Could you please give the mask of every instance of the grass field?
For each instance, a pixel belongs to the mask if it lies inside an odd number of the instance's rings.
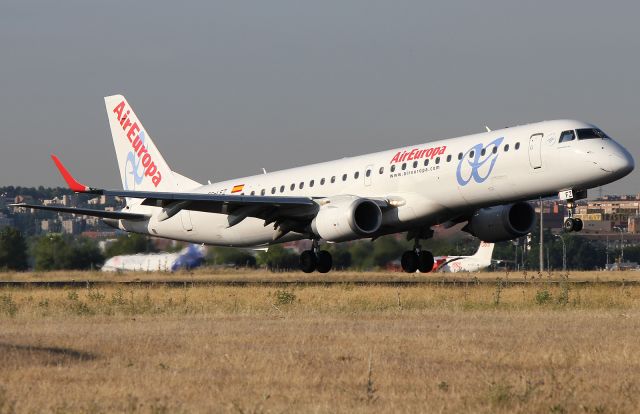
[[[0,412],[240,412],[499,412],[602,413],[635,412],[640,404],[640,286],[548,284],[543,276],[525,285],[509,286],[504,280],[489,285],[461,284],[456,287],[432,285],[406,287],[337,285],[277,288],[260,286],[238,287],[122,287],[115,284],[95,289],[0,288]],[[235,275],[254,279],[255,274]]]
[[[531,271],[506,272],[502,271],[469,273],[449,273],[407,274],[403,272],[375,271],[360,272],[356,271],[335,271],[325,274],[315,273],[307,274],[300,272],[270,272],[260,269],[252,270],[227,268],[223,269],[200,268],[192,271],[171,273],[167,272],[131,272],[115,273],[75,271],[31,272],[0,272],[0,281],[67,281],[71,280],[108,281],[182,280],[187,281],[259,281],[263,280],[276,281],[359,281],[363,280],[372,281],[393,281],[400,280],[419,281],[456,280],[466,281],[475,280],[487,280],[520,281],[560,280],[566,276],[560,271],[545,272]],[[572,281],[640,281],[640,271],[571,271],[567,274]]]

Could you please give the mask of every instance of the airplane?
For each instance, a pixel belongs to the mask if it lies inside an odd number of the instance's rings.
[[[481,241],[481,242],[475,254],[470,256],[438,256],[434,258],[434,266],[432,271],[449,272],[476,272],[490,266],[492,262],[492,256],[495,245],[494,243],[486,243]]]
[[[129,271],[153,271],[174,272],[183,269],[192,269],[198,267],[204,263],[204,259],[206,252],[206,248],[201,245],[191,244],[179,252],[173,253],[160,253],[142,254],[113,256],[106,261],[100,270],[106,272]]]
[[[112,190],[89,187],[77,181],[54,154],[52,159],[70,188],[77,193],[123,197],[127,203],[120,212],[28,204],[17,204],[23,207],[101,217],[106,224],[125,231],[196,243],[236,247],[264,247],[276,243],[305,239],[312,240],[312,247],[299,255],[301,271],[327,273],[332,267],[332,256],[320,247],[320,242],[339,242],[360,239],[375,239],[383,235],[407,232],[406,238],[414,242],[413,248],[403,253],[400,264],[407,273],[432,271],[434,264],[434,255],[420,247],[420,241],[433,236],[432,225],[441,224],[447,227],[466,222],[463,230],[487,242],[506,241],[530,233],[537,217],[527,200],[555,196],[566,201],[569,212],[564,224],[565,231],[581,231],[583,221],[574,217],[575,201],[586,197],[588,189],[608,184],[629,174],[634,168],[634,159],[625,148],[594,125],[575,120],[545,121],[419,144],[400,148],[213,183],[202,184],[180,174],[170,168],[124,96],[115,95],[104,98],[123,188]]]

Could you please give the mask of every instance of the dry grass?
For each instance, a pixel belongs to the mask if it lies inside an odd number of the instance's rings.
[[[336,281],[395,281],[399,280],[420,281],[451,280],[467,281],[474,280],[510,280],[514,281],[523,280],[560,280],[566,275],[560,271],[545,272],[541,274],[537,271],[511,272],[498,271],[492,272],[464,273],[451,273],[407,274],[403,272],[381,271],[360,272],[356,271],[333,271],[327,274],[294,272],[271,272],[261,269],[205,268],[189,271],[185,271],[173,273],[165,272],[132,272],[112,273],[76,271],[28,272],[0,272],[0,281],[68,281],[73,280],[88,281],[128,281],[147,280],[170,281],[176,280],[193,281]],[[569,271],[568,275],[571,280],[578,281],[640,281],[640,271]]]
[[[350,412],[634,412],[640,403],[640,344],[636,337],[640,327],[640,287],[549,285],[543,282],[511,287],[501,282],[493,285],[464,284],[457,287],[427,285],[402,288],[352,285],[299,287],[283,290],[266,287],[198,287],[186,288],[109,286],[99,289],[0,289],[0,412],[21,412]]]

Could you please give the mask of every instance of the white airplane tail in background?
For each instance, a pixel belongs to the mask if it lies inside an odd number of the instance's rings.
[[[473,256],[474,258],[485,261],[489,263],[491,262],[493,252],[495,245],[494,243],[489,243],[481,241],[480,245],[477,251]]]

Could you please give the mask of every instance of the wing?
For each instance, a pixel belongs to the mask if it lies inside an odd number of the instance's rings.
[[[111,219],[122,219],[135,221],[148,219],[151,216],[144,214],[123,212],[121,211],[109,211],[89,209],[58,206],[52,206],[38,205],[22,203],[10,204],[10,206],[43,210],[53,211],[76,214]]]
[[[228,215],[228,226],[232,227],[238,224],[248,217],[255,217],[265,220],[265,226],[274,222],[276,229],[280,228],[279,237],[290,231],[303,231],[318,211],[319,204],[311,198],[307,197],[229,195],[198,193],[183,193],[143,191],[111,190],[93,188],[80,183],[74,178],[58,158],[52,154],[52,158],[58,169],[71,190],[78,193],[142,199],[141,205],[160,207],[161,211],[156,218],[161,222],[172,217],[182,210],[198,211],[224,214]],[[117,212],[109,212],[98,210],[53,206],[28,205],[24,204],[19,206],[29,208],[56,211],[106,218],[133,220],[145,220],[151,217],[147,214],[133,213],[121,211]]]

